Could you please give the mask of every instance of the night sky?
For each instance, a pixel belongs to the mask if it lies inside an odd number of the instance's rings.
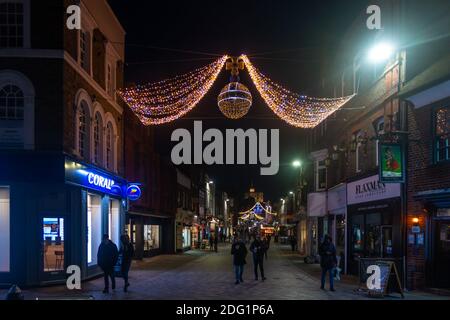
[[[319,83],[320,70],[324,68],[339,44],[339,40],[367,3],[363,0],[309,1],[254,0],[246,1],[161,1],[157,1],[119,0],[109,0],[110,4],[127,33],[126,62],[126,83],[141,83],[158,81],[187,72],[210,63],[222,54],[237,55],[241,54],[256,55],[251,60],[255,66],[272,79],[293,91],[306,94],[314,92]],[[230,166],[214,166],[207,168],[213,179],[222,190],[238,194],[247,189],[252,181],[258,191],[263,191],[268,200],[274,200],[288,193],[295,183],[295,171],[291,166],[292,160],[306,158],[303,149],[304,130],[292,127],[277,118],[261,99],[246,71],[241,72],[241,82],[249,88],[253,96],[254,102],[249,114],[242,120],[227,120],[217,107],[217,95],[228,82],[229,74],[224,70],[211,90],[195,109],[184,118],[156,128],[158,151],[169,156],[173,145],[170,140],[171,133],[177,128],[193,129],[193,120],[202,120],[204,129],[211,127],[220,129],[224,133],[227,128],[280,129],[280,172],[275,176],[259,176],[260,165]],[[178,49],[165,50],[157,48]]]

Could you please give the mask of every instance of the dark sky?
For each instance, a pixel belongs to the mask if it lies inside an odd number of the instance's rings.
[[[259,69],[273,80],[296,92],[311,93],[318,84],[320,72],[326,60],[330,58],[339,43],[340,38],[364,7],[366,1],[361,0],[311,1],[254,0],[244,1],[170,1],[110,0],[110,4],[127,32],[126,63],[126,83],[153,82],[185,73],[212,62],[215,58],[212,54],[265,54],[251,60]],[[230,75],[223,71],[212,89],[196,108],[183,119],[156,128],[157,142],[161,153],[169,154],[174,144],[170,142],[171,133],[177,128],[192,129],[194,120],[203,120],[204,131],[211,126],[224,131],[228,128],[251,128],[280,129],[280,173],[275,176],[259,176],[260,166],[214,166],[207,168],[216,182],[224,191],[240,193],[248,189],[251,182],[270,199],[274,200],[286,194],[295,184],[295,171],[290,165],[293,159],[306,157],[302,152],[304,130],[294,128],[279,120],[263,102],[246,72],[241,74],[241,82],[249,88],[255,100],[250,112],[244,119],[236,121],[224,119],[217,106],[217,95],[227,82]],[[201,52],[209,54],[196,54],[159,49],[155,47]]]

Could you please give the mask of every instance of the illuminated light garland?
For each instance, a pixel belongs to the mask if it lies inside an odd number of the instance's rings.
[[[230,119],[238,119],[244,117],[249,111],[252,104],[252,96],[250,92],[247,87],[238,82],[231,82],[223,88],[221,92],[218,97],[218,104],[219,108],[223,115]]]
[[[242,57],[252,80],[263,99],[274,113],[283,120],[293,126],[301,128],[314,128],[324,120],[348,102],[354,95],[334,99],[322,98],[314,98],[301,95],[292,92],[275,83],[263,74],[252,64],[247,56],[243,55]]]
[[[144,125],[156,125],[171,122],[183,116],[193,109],[206,94],[210,89],[216,80],[226,61],[229,56],[224,56],[207,66],[198,69],[186,74],[162,81],[145,85],[140,85],[118,91],[119,96],[126,102],[139,118]]]

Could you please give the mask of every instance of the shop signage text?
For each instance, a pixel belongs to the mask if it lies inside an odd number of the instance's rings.
[[[371,177],[360,180],[353,182],[347,184],[347,201],[348,205],[369,202],[398,197],[401,195],[400,184],[398,183],[391,183],[387,184],[380,182],[378,174]]]
[[[91,172],[90,171],[87,175],[88,183],[91,185],[97,186],[98,187],[105,188],[108,190],[112,190],[112,187],[114,184],[115,183],[113,179],[106,178],[97,174],[95,174]]]

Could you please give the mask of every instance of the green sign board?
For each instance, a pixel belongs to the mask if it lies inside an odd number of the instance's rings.
[[[395,144],[379,143],[379,170],[380,182],[387,183],[401,183],[405,182],[405,165],[404,152],[402,146],[399,144]]]

